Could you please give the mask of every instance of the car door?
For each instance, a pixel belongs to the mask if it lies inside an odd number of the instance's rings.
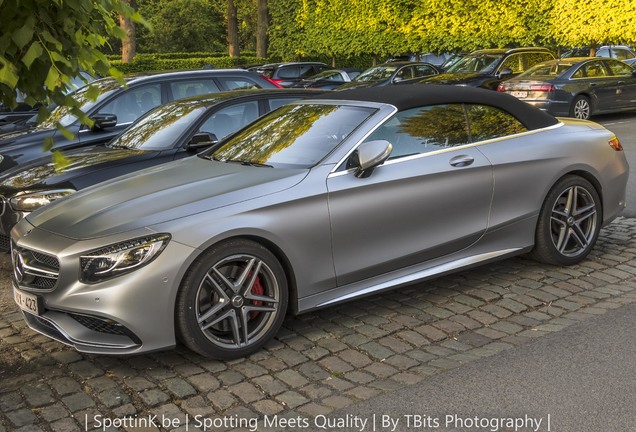
[[[198,129],[197,132],[205,132],[214,135],[218,141],[237,131],[260,116],[259,100],[251,100],[239,103],[234,103],[216,110],[208,117]]]
[[[84,126],[80,128],[79,139],[82,146],[106,143],[125,129],[135,120],[153,108],[162,104],[162,100],[161,83],[154,83],[126,89],[119,93],[95,111],[90,114],[92,116],[98,114],[112,114],[117,116],[117,123],[114,127],[110,127],[102,130],[91,130]]]
[[[612,78],[616,80],[616,108],[632,108],[636,106],[636,76],[633,75],[635,69],[621,61],[610,59],[604,61],[610,76]]]
[[[608,76],[609,73],[601,60],[593,60],[583,65],[581,69],[584,77],[588,83],[591,91],[595,96],[593,102],[593,108],[594,112],[612,110],[616,108],[617,98],[616,90],[619,81],[613,77]]]
[[[368,137],[367,141],[385,139],[393,144],[391,158],[366,178],[356,178],[350,170],[332,173],[327,180],[329,209],[331,220],[334,263],[339,286],[347,284],[419,263],[466,248],[475,243],[486,230],[493,187],[493,180],[490,163],[477,149],[469,145],[466,116],[463,105],[442,105],[408,110],[396,114]]]
[[[393,84],[401,84],[413,79],[414,77],[414,66],[404,66],[397,71],[392,81]]]

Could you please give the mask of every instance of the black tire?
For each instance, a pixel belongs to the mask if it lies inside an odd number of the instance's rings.
[[[535,237],[535,246],[532,252],[532,256],[539,261],[555,265],[572,265],[580,262],[589,254],[597,239],[602,223],[602,207],[599,195],[591,183],[585,179],[578,176],[568,175],[559,180],[552,188],[544,201],[539,217]]]
[[[585,120],[589,120],[592,114],[592,106],[589,98],[580,94],[579,96],[575,97],[572,103],[570,111],[570,115],[571,117]]]
[[[227,360],[246,356],[257,351],[277,333],[284,319],[288,301],[288,289],[285,273],[280,263],[270,251],[258,243],[243,239],[234,239],[213,246],[196,259],[182,280],[176,303],[175,318],[178,337],[188,348],[207,357],[223,360]]]

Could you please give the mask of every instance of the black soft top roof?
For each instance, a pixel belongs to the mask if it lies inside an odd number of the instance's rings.
[[[494,91],[477,88],[455,86],[451,85],[415,84],[411,85],[391,85],[383,87],[371,87],[329,92],[318,97],[323,99],[361,101],[391,104],[401,111],[421,106],[446,104],[455,103],[480,104],[499,108],[512,114],[530,130],[538,129],[558,124],[556,118],[512,96]]]

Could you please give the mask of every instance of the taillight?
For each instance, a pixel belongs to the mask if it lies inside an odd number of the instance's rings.
[[[535,84],[530,86],[530,91],[537,92],[553,92],[554,90],[554,86],[550,84]]]
[[[500,92],[504,92],[506,91],[506,87],[504,83],[500,83],[497,88],[497,91]]]
[[[622,145],[619,140],[615,135],[613,138],[608,141],[608,144],[616,151],[623,151],[623,149]]]
[[[274,85],[278,88],[282,88],[282,87],[279,83],[283,81],[284,80],[278,80],[272,79],[264,75],[261,75],[262,78]]]

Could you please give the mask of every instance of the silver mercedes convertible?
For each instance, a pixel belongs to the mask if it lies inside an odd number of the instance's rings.
[[[11,241],[14,272],[14,297],[31,328],[86,353],[133,354],[173,347],[179,340],[194,351],[213,358],[228,359],[252,354],[275,336],[286,314],[308,311],[522,253],[552,265],[570,265],[583,261],[595,244],[599,231],[624,209],[628,166],[619,140],[598,124],[581,120],[555,118],[508,95],[484,90],[449,86],[416,85],[343,91],[287,105],[254,122],[202,154],[114,179],[56,201],[29,215],[14,227]]]

